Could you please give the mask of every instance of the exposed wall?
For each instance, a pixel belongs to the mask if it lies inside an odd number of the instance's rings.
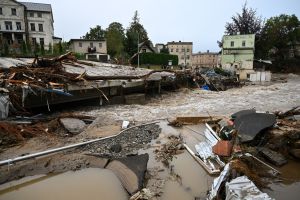
[[[45,49],[48,49],[50,43],[51,43],[53,47],[53,39],[54,33],[53,22],[51,13],[44,12],[28,11],[27,14],[28,23],[29,35],[29,40],[32,41],[32,38],[36,38],[37,43],[41,44],[40,43],[40,39],[43,38],[44,40]],[[35,31],[33,31],[32,32],[30,23],[34,23],[35,25]],[[43,31],[39,31],[39,24],[43,24]],[[34,17],[30,17],[30,12],[34,13]],[[38,17],[38,13],[40,13],[42,14],[42,18]]]
[[[91,42],[93,45],[93,47],[96,47],[96,53],[108,54],[107,53],[107,46],[106,41],[88,41],[72,40],[70,46],[70,51],[77,53],[84,54],[88,53],[88,48],[91,47]],[[81,46],[80,44],[81,42]]]
[[[220,65],[219,58],[219,54],[215,53],[197,53],[192,55],[192,64],[193,66],[202,67],[216,67],[219,63]]]
[[[193,44],[190,42],[171,42],[173,43],[168,43],[167,46],[171,55],[177,55],[178,57],[178,65],[187,66],[191,66],[192,64],[192,56]]]

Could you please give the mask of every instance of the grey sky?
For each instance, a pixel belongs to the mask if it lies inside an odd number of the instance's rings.
[[[92,26],[101,25],[104,29],[112,22],[116,21],[122,23],[125,29],[128,27],[135,10],[138,10],[141,21],[147,31],[149,36],[153,43],[165,43],[169,41],[190,41],[194,43],[193,52],[204,51],[208,50],[213,51],[218,51],[219,49],[216,41],[221,39],[224,32],[224,26],[226,22],[231,21],[231,16],[240,11],[245,0],[148,0],[55,0],[21,0],[24,1],[47,3],[51,3],[54,14],[54,19],[55,35],[67,41],[72,38],[78,38],[86,33]],[[267,18],[281,14],[295,14],[299,19],[300,15],[300,0],[248,0],[248,6],[256,9],[258,14],[267,19]]]

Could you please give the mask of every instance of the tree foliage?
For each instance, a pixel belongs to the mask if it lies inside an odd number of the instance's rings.
[[[131,56],[138,52],[137,51],[138,41],[141,43],[141,42],[149,40],[147,32],[143,26],[140,22],[140,20],[138,16],[138,12],[136,10],[134,16],[130,25],[126,31],[126,35],[125,48],[126,52]]]
[[[100,27],[102,26],[97,25],[96,27],[92,28],[90,28],[90,31],[85,34],[87,35],[81,37],[84,39],[100,40],[103,39],[105,35],[105,31]]]
[[[269,57],[274,58],[277,60],[283,60],[287,59],[289,54],[289,50],[297,43],[295,42],[300,42],[300,22],[298,18],[294,15],[287,15],[283,14],[278,16],[272,17],[268,19],[263,29],[257,45],[257,56],[264,57]]]
[[[117,56],[117,57],[122,55],[124,50],[125,35],[124,30],[124,29],[121,23],[115,22],[114,22],[110,24],[106,30],[105,39],[106,37],[107,43],[107,48],[108,54],[112,56],[113,57]]]
[[[238,13],[234,16],[232,16],[232,22],[228,23],[226,23],[225,28],[226,29],[225,34],[231,35],[235,35],[239,33],[242,34],[256,34],[260,32],[263,24],[263,22],[262,18],[257,16],[256,10],[247,7],[247,3],[245,3],[242,8],[242,13]]]

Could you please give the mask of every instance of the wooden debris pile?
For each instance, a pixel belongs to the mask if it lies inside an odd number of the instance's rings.
[[[169,140],[165,145],[164,143],[160,149],[157,149],[153,152],[157,155],[155,157],[157,161],[161,161],[165,166],[169,167],[170,162],[173,160],[174,155],[176,155],[180,154],[184,152],[183,140],[181,136],[178,137],[174,136],[169,136]]]

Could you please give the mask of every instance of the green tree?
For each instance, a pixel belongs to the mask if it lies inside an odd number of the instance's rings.
[[[27,55],[27,45],[25,41],[22,41],[21,48],[22,49],[22,53],[23,55]]]
[[[105,31],[103,30],[102,30],[101,26],[97,25],[96,27],[92,28],[90,28],[90,31],[86,33],[86,35],[81,37],[84,39],[89,39],[98,40],[103,39],[105,35]]]
[[[238,13],[234,16],[232,16],[232,22],[228,23],[226,23],[225,28],[225,34],[231,35],[235,35],[239,33],[242,34],[259,34],[263,25],[263,21],[262,18],[257,16],[256,10],[247,7],[247,3],[245,3],[242,8],[242,13]]]
[[[272,17],[268,19],[264,27],[256,48],[257,52],[256,57],[268,57],[276,59],[278,61],[283,61],[287,59],[291,48],[296,42],[300,42],[300,22],[298,18],[294,15],[287,15],[283,14],[278,16]]]
[[[53,48],[52,43],[49,43],[48,48],[49,46],[48,50],[48,54],[52,54],[53,50]]]
[[[164,45],[160,52],[160,53],[169,54],[169,49]]]
[[[147,32],[143,26],[140,22],[140,20],[138,16],[138,12],[136,10],[135,13],[131,23],[126,32],[125,51],[131,56],[138,52],[137,51],[138,41],[141,43],[141,42],[149,40]]]
[[[123,25],[117,22],[114,22],[110,24],[106,30],[106,34],[105,35],[107,42],[107,48],[108,54],[112,56],[113,57],[117,56],[121,56],[124,50],[125,35]]]
[[[8,56],[9,54],[9,46],[7,42],[5,40],[4,45],[4,49],[3,54],[4,56]]]

